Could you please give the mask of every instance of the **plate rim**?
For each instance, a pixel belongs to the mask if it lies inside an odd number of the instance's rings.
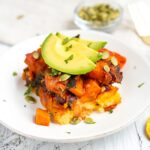
[[[104,132],[105,133],[90,136],[82,137],[69,138],[69,135],[68,138],[64,139],[60,138],[55,139],[49,138],[39,137],[29,134],[23,132],[12,127],[6,123],[4,122],[0,119],[0,123],[6,127],[7,128],[14,132],[18,133],[20,135],[33,139],[44,141],[50,142],[65,143],[81,142],[86,141],[97,139],[113,134],[123,129],[128,126],[132,123],[138,119],[138,117],[142,115],[142,113],[150,107],[150,101],[149,104],[142,109],[141,110],[139,113],[129,120],[123,125],[122,124],[118,127],[110,131]],[[139,52],[133,50],[134,48],[131,46],[129,46],[122,42],[122,41],[115,37],[114,40],[120,43],[121,44],[126,46],[127,48],[132,49],[136,55],[140,56],[143,61],[150,67],[150,63],[147,58],[142,55],[141,56]],[[23,41],[18,43],[11,47],[8,51],[3,53],[0,57],[0,58],[4,57],[8,53],[16,47],[23,44],[24,43],[28,42],[28,41],[38,37],[46,36],[48,34],[43,34],[39,36],[35,36],[27,39]],[[112,35],[107,33],[95,31],[87,31],[87,32],[95,34],[102,34],[107,36],[108,37],[112,38]],[[83,30],[62,30],[58,32],[80,32],[86,32]]]

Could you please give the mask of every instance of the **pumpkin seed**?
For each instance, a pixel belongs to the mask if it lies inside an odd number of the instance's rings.
[[[93,121],[93,119],[89,117],[87,118],[85,118],[84,122],[87,124],[95,124],[97,122]]]
[[[119,9],[114,8],[108,4],[100,3],[102,4],[98,4],[91,6],[84,7],[80,8],[80,10],[78,12],[78,16],[87,21],[94,22],[95,24],[99,24],[99,25],[103,26],[109,23],[110,21],[114,20],[119,17],[120,13]]]
[[[32,55],[34,59],[39,59],[40,55],[39,52],[35,51],[35,53],[34,51]]]
[[[29,95],[25,96],[25,98],[28,103],[35,104],[37,102],[35,98],[31,96],[27,96]]]
[[[117,61],[116,57],[112,57],[111,59],[111,63],[115,66],[119,65],[118,64],[118,59]]]
[[[70,124],[75,125],[81,122],[81,120],[79,118],[75,117],[70,121]]]
[[[65,81],[71,77],[72,76],[68,74],[64,74],[60,76],[60,81]]]
[[[103,67],[106,72],[110,72],[110,67],[108,65],[104,65],[104,67]]]
[[[109,52],[106,51],[102,53],[102,59],[108,59],[110,55]]]

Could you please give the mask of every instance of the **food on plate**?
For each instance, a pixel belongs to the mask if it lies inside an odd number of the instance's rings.
[[[115,52],[113,52],[105,48],[106,42],[104,41],[93,41],[81,39],[78,35],[74,37],[70,37],[57,33],[55,34],[50,34],[44,41],[40,48],[30,53],[26,54],[25,62],[27,66],[23,71],[22,78],[25,81],[28,88],[24,95],[29,95],[33,93],[40,97],[40,101],[45,108],[44,110],[37,108],[35,120],[36,124],[44,125],[48,126],[51,121],[58,124],[77,124],[81,121],[84,120],[85,123],[91,124],[96,123],[88,116],[93,112],[99,112],[112,111],[121,101],[121,97],[118,91],[118,87],[114,86],[114,83],[121,83],[123,76],[121,69],[122,69],[126,62],[126,58],[123,56]]]
[[[40,109],[39,107],[38,109],[36,109],[35,123],[41,125],[48,126],[50,123],[50,116],[48,112],[48,111]]]

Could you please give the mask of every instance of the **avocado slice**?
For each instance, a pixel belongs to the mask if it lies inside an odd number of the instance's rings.
[[[60,33],[56,33],[56,37],[57,36],[63,40],[66,39],[66,38],[75,40],[83,44],[84,45],[85,45],[92,49],[97,51],[102,48],[104,48],[107,43],[106,41],[94,41],[86,40],[78,38],[73,37],[73,38],[65,36],[64,35]]]
[[[102,58],[102,54],[101,54],[98,52],[88,47],[80,42],[78,42],[74,40],[70,40],[69,42],[65,44],[65,46],[66,48],[71,47],[69,50],[70,51],[74,51],[72,52],[77,53],[83,55],[84,55],[92,61],[95,62],[101,59]]]
[[[82,74],[86,74],[88,72],[92,71],[96,66],[92,61],[85,56],[79,53],[75,53],[74,51],[70,50],[66,51],[66,47],[62,44],[62,40],[55,35],[50,34],[45,40],[42,45],[41,47],[42,51],[41,49],[42,56],[46,64],[51,67],[59,71],[74,75]]]

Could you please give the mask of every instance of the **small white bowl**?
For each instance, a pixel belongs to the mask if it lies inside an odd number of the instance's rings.
[[[117,3],[111,0],[112,1],[108,0],[87,0],[82,2],[75,8],[74,15],[74,21],[77,26],[82,29],[98,30],[101,31],[107,32],[111,32],[118,27],[119,24],[121,23],[123,15],[123,8]],[[117,17],[117,18],[113,20],[108,22],[108,24],[102,25],[95,24],[95,22],[88,21],[81,18],[78,14],[79,11],[82,7],[93,6],[97,4],[107,4],[111,6],[113,8],[118,9],[120,13],[119,17]]]

